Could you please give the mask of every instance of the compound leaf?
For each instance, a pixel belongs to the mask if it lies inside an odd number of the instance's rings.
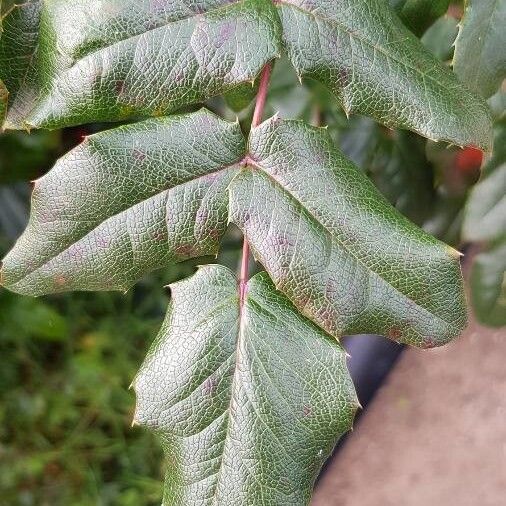
[[[466,0],[466,6],[463,20],[455,44],[454,69],[459,78],[471,88],[485,97],[489,97],[495,93],[506,76],[506,2],[502,0]]]
[[[238,124],[225,122],[205,109],[192,114],[153,119],[95,134],[60,159],[52,170],[36,182],[33,192],[31,218],[26,230],[3,262],[3,284],[13,291],[31,295],[70,290],[125,290],[146,272],[169,263],[200,255],[216,253],[220,239],[227,226],[227,186],[238,169],[237,163],[244,155],[244,140]]]
[[[280,55],[280,26],[271,0],[206,0],[202,2],[167,2],[163,0],[110,0],[106,2],[85,0],[56,0],[51,2],[35,2],[42,10],[37,31],[25,30],[15,38],[18,46],[26,33],[36,37],[36,50],[34,67],[30,73],[31,79],[37,82],[40,93],[35,106],[21,124],[13,121],[12,127],[29,126],[53,128],[95,121],[116,121],[138,116],[162,115],[188,104],[198,102],[236,87],[240,83],[253,80],[266,62]],[[21,60],[17,47],[3,49],[10,52],[7,61],[0,59],[0,75],[10,70],[10,59]],[[21,85],[19,93],[25,92]]]
[[[70,5],[64,0],[43,3],[33,0],[28,4],[39,14],[38,23],[14,23],[9,18],[21,9],[15,9],[6,16],[5,48],[0,49],[0,75],[10,71],[11,65],[20,66],[22,78],[17,78],[13,97],[12,114],[8,114],[6,126],[52,128],[94,121],[112,121],[163,114],[238,88],[241,84],[253,81],[266,62],[281,55],[281,38],[298,73],[321,81],[336,95],[347,112],[354,111],[369,115],[388,126],[411,129],[429,138],[490,149],[491,125],[487,104],[461,86],[451,71],[437,61],[403,25],[391,9],[380,0],[347,0],[336,4],[287,0],[274,4],[269,0],[207,0],[203,3],[169,4],[163,0],[110,0],[106,2],[79,0]]]
[[[486,250],[477,255],[474,259],[471,272],[471,297],[475,313],[478,320],[483,324],[496,327],[506,325],[506,235],[503,235],[502,239],[493,244]]]
[[[289,55],[299,75],[319,80],[335,94],[347,113],[355,112],[367,115],[388,126],[410,129],[434,140],[443,140],[459,145],[473,145],[487,150],[491,148],[492,132],[490,115],[486,103],[463,87],[452,72],[435,58],[403,24],[383,0],[346,0],[335,2],[296,0],[282,0],[277,3],[282,22],[284,41]]]
[[[221,266],[209,265],[199,269],[194,276],[171,286],[172,298],[164,324],[134,382],[137,399],[135,422],[155,430],[160,436],[168,460],[163,505],[247,505],[260,504],[301,506],[308,504],[314,480],[339,437],[350,428],[358,403],[346,366],[345,352],[336,341],[299,314],[289,301],[275,289],[264,272],[249,280],[244,307],[240,309],[237,282],[232,272]]]
[[[424,347],[430,347],[443,344],[459,334],[467,321],[458,252],[425,233],[397,212],[381,195],[363,173],[336,150],[326,130],[314,128],[298,121],[284,121],[274,118],[252,130],[249,141],[250,166],[235,177],[230,186],[231,195],[230,208],[231,218],[243,231],[251,245],[256,258],[263,264],[278,289],[287,295],[301,312],[332,335],[374,333],[387,336],[397,341]]]

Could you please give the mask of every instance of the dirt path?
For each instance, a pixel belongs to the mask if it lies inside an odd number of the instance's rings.
[[[354,432],[317,487],[311,506],[506,506],[506,331],[486,329],[473,323],[458,341],[442,349],[423,351],[410,349],[406,351],[356,427]]]

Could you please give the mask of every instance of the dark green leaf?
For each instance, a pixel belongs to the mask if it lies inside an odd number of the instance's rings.
[[[257,258],[264,266],[278,288],[288,296],[301,312],[332,335],[374,333],[385,335],[397,341],[427,347],[444,344],[461,332],[467,320],[458,253],[422,231],[393,209],[362,172],[335,150],[326,130],[310,127],[298,121],[280,121],[274,117],[253,130],[249,141],[250,167],[235,177],[231,185],[231,218],[245,233]]]
[[[453,52],[453,45],[458,32],[458,24],[456,19],[449,16],[445,16],[436,21],[425,33],[421,40],[425,47],[441,61],[446,61],[452,58]]]
[[[199,269],[193,277],[172,285],[172,298],[164,324],[134,382],[137,404],[134,422],[150,427],[160,435],[167,459],[164,504],[181,506],[208,505],[257,505],[302,506],[308,504],[314,480],[339,437],[350,428],[358,403],[346,366],[345,352],[337,342],[299,314],[289,301],[275,289],[265,273],[257,275],[249,281],[244,308],[240,310],[237,282],[233,274],[222,266],[210,265]]]
[[[418,36],[422,35],[432,23],[446,12],[451,0],[390,0],[390,3],[406,26]]]
[[[471,296],[474,309],[477,318],[482,324],[498,327],[506,325],[506,236],[503,236],[502,240],[493,245],[488,249],[475,257],[471,273]]]
[[[434,140],[444,140],[459,145],[474,145],[487,150],[491,147],[492,133],[490,115],[486,103],[462,87],[453,73],[426,50],[382,0],[348,0],[335,3],[299,0],[283,0],[277,4],[282,21],[285,44],[290,57],[299,74],[320,81],[333,91],[347,113],[355,112],[370,116],[387,126],[410,129]]]
[[[497,148],[484,169],[484,174],[481,181],[473,188],[466,204],[462,235],[467,241],[488,241],[497,239],[506,233],[506,163],[504,155],[506,144],[506,121],[497,125],[495,143]]]
[[[33,106],[39,91],[36,77],[38,33],[42,1],[38,0],[27,0],[19,4],[14,5],[6,14],[3,20],[3,32],[0,39],[0,77],[3,81],[9,93],[7,114],[4,127],[9,128],[23,128],[22,121]]]
[[[241,83],[254,80],[265,63],[280,55],[280,26],[271,0],[208,0],[198,3],[171,3],[149,0],[111,0],[106,2],[85,0],[43,2],[35,68],[32,72],[41,92],[35,107],[24,120],[24,124],[37,127],[52,128],[95,121],[115,121],[134,117],[163,114],[235,88]],[[0,74],[6,71],[5,62],[0,61]]]
[[[248,107],[256,96],[258,89],[258,82],[253,83],[244,83],[240,85],[232,90],[224,94],[224,97],[227,104],[233,111],[239,112]]]
[[[506,76],[506,2],[502,0],[466,0],[465,13],[455,45],[454,69],[459,78],[471,88],[485,97],[489,97],[495,93]]]
[[[35,183],[30,222],[25,232],[4,260],[2,273],[4,285],[14,291],[31,295],[76,289],[82,290],[127,289],[146,272],[175,261],[217,252],[219,241],[227,226],[227,185],[238,170],[237,164],[244,155],[244,140],[238,124],[227,123],[205,110],[193,114],[148,120],[90,136],[79,146],[60,159],[54,168]]]
[[[33,180],[49,169],[60,152],[60,144],[61,132],[56,132],[38,131],[28,135],[24,132],[13,131],[3,133],[0,137],[0,184],[10,183],[14,181],[24,180],[27,181]]]

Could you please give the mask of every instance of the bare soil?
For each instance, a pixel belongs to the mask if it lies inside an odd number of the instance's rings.
[[[310,506],[506,506],[506,329],[487,329],[472,322],[462,337],[446,347],[425,351],[410,349],[405,352],[368,408],[316,489]]]

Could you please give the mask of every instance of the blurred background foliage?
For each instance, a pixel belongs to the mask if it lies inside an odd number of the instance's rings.
[[[151,274],[128,293],[73,293],[34,299],[0,291],[0,504],[17,506],[102,505],[145,506],[160,504],[163,463],[160,447],[152,435],[131,425],[135,400],[128,388],[163,317],[168,297],[166,284],[191,274],[197,264],[214,260],[207,258],[186,262]],[[506,266],[506,251],[504,195],[506,191],[506,142],[505,95],[501,90],[489,99],[495,120],[496,139],[494,152],[485,162],[480,180],[482,153],[471,148],[462,149],[428,141],[411,132],[390,130],[360,115],[347,118],[325,89],[311,81],[300,84],[291,66],[284,59],[275,64],[266,113],[305,120],[326,127],[337,145],[362,168],[390,202],[413,221],[460,250],[475,242],[480,250],[471,274],[472,300],[476,315],[483,323],[496,326],[506,325],[504,273]],[[0,134],[0,251],[2,257],[22,231],[28,218],[30,181],[43,175],[58,157],[79,142],[84,135],[107,127],[99,124],[55,132],[11,132]],[[462,6],[445,0],[389,0],[403,20],[420,37],[427,48],[443,61],[450,64]],[[250,123],[256,86],[246,85],[223,97],[212,100],[206,105],[228,119],[238,118],[246,132]],[[218,260],[235,269],[239,257],[240,237],[236,230],[228,231]]]

